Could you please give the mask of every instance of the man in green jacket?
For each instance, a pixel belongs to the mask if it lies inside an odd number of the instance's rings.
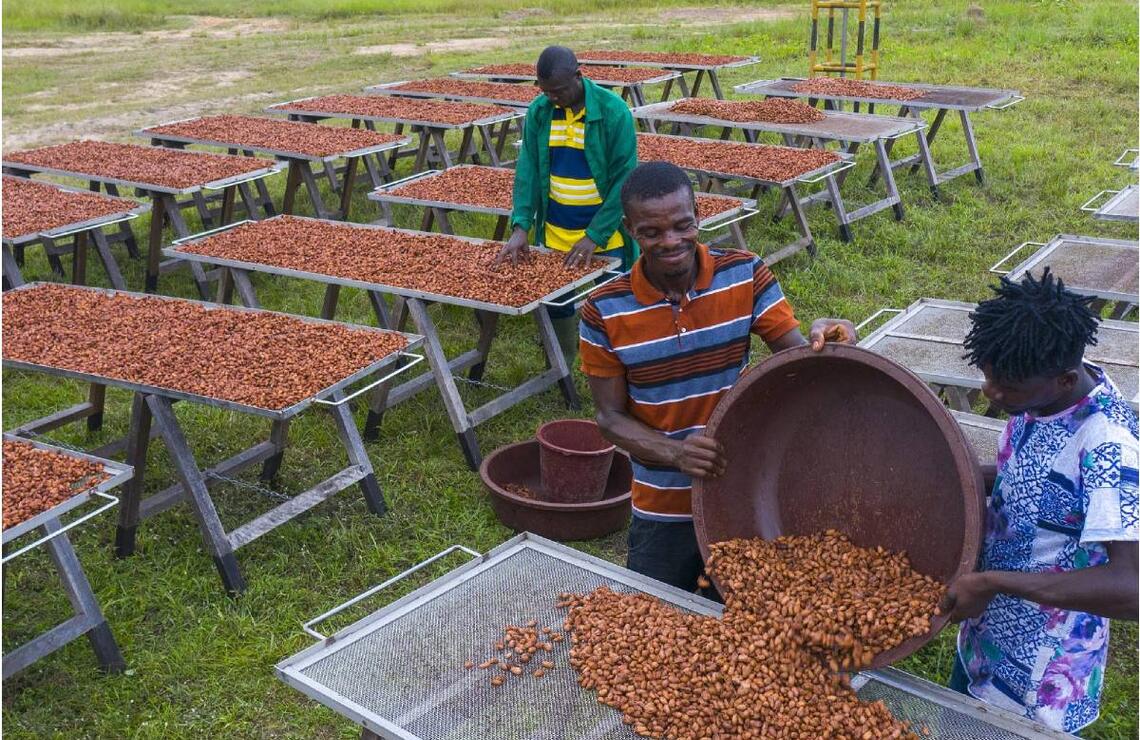
[[[637,164],[636,134],[629,109],[620,97],[583,77],[574,53],[566,47],[550,46],[542,52],[536,65],[537,83],[542,92],[528,108],[513,190],[512,233],[497,259],[515,262],[529,251],[530,229],[534,229],[534,242],[565,253],[567,266],[585,265],[594,253],[621,258],[625,270],[635,259],[635,244],[622,227],[621,186]],[[577,352],[578,335],[573,306],[549,309],[564,352],[570,361]]]

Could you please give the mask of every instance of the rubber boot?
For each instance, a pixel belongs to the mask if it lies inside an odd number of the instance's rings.
[[[566,360],[568,366],[572,371],[577,356],[579,344],[579,331],[577,314],[562,318],[551,318],[556,338]]]

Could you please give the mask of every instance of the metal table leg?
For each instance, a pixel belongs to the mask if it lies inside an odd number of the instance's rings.
[[[106,237],[102,229],[93,229],[91,233],[95,248],[110,283],[113,288],[120,290],[126,290],[125,281]]]
[[[23,277],[15,258],[8,244],[4,244],[2,248],[3,262],[3,280],[5,285],[10,288],[17,287],[24,284]]]
[[[24,669],[37,660],[53,652],[81,636],[86,635],[94,651],[101,670],[110,673],[118,673],[124,670],[126,665],[119,648],[98,603],[67,534],[63,533],[48,541],[46,545],[75,616],[3,656],[3,676],[5,680]],[[62,529],[58,519],[51,519],[38,529],[45,536]]]

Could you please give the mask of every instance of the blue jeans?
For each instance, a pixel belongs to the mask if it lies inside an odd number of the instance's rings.
[[[629,528],[628,543],[627,568],[636,572],[689,592],[697,591],[697,582],[704,569],[693,521],[665,522],[633,516]],[[701,589],[700,595],[717,601],[722,601],[713,586],[706,589]]]

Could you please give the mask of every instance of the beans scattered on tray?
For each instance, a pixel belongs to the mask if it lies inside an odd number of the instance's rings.
[[[408,141],[410,137],[339,126],[328,126],[248,116],[220,115],[199,118],[150,128],[144,131],[153,136],[176,136],[234,145],[238,148],[263,148],[315,157],[326,157],[366,148]]]
[[[505,83],[471,81],[447,77],[411,81],[391,86],[386,89],[403,91],[478,98],[501,101],[511,101],[528,104],[542,92],[536,86]]]
[[[3,443],[3,475],[2,479],[3,515],[3,530],[15,526],[55,506],[109,478],[102,465],[59,452],[40,449],[29,443],[5,439]]]
[[[695,53],[653,52],[624,51],[620,50],[592,50],[578,53],[578,58],[583,61],[643,62],[667,64],[709,66],[725,65],[749,60],[748,56],[718,55]]]
[[[632,84],[645,82],[662,76],[662,71],[654,69],[619,67],[599,65],[584,65],[580,68],[584,76],[596,81],[628,83]],[[504,63],[500,64],[485,65],[465,70],[471,74],[484,74],[490,76],[502,75],[535,78],[536,74],[535,65],[528,63]]]
[[[4,238],[10,239],[60,228],[94,219],[124,214],[140,206],[139,202],[126,199],[65,190],[48,183],[37,182],[27,178],[3,176],[3,188],[2,231]]]
[[[450,168],[384,191],[389,194],[417,200],[507,211],[511,211],[514,172],[508,169],[474,165],[464,165]],[[742,205],[742,199],[727,196],[696,194],[698,218],[702,221]]]
[[[792,87],[794,92],[842,96],[905,101],[920,99],[929,92],[922,89],[867,81],[828,77],[817,77],[795,83]]]
[[[363,117],[426,122],[441,125],[459,125],[470,124],[483,119],[515,113],[512,109],[499,106],[474,104],[439,100],[421,100],[388,96],[376,96],[331,95],[290,102],[273,106],[269,110],[319,114],[324,113],[348,117]]]
[[[874,652],[860,649],[863,639],[883,650],[929,629],[942,586],[911,571],[904,555],[857,548],[836,531],[805,537],[783,537],[774,541],[736,540],[714,545],[708,568],[726,590],[726,604],[722,619],[684,613],[646,594],[617,593],[603,587],[586,596],[562,594],[557,605],[570,608],[567,617],[572,642],[571,661],[582,687],[596,691],[598,700],[623,712],[625,722],[640,736],[686,740],[706,737],[915,738],[907,723],[895,720],[882,702],[860,702],[843,673],[868,664]]]
[[[788,181],[840,160],[838,156],[828,151],[722,141],[718,141],[640,133],[638,137],[638,157],[640,161],[665,160],[683,168],[716,172],[775,183]]]
[[[508,169],[474,165],[464,165],[440,171],[436,174],[418,179],[383,192],[402,197],[442,203],[451,203],[474,207],[500,209],[507,211],[512,209],[512,193],[514,181],[514,171]]]
[[[264,409],[281,410],[310,397],[406,346],[404,337],[394,332],[309,321],[263,311],[248,311],[128,293],[115,294],[63,285],[44,284],[3,293],[3,358],[235,402]]]
[[[513,307],[520,307],[563,290],[567,285],[602,266],[594,259],[590,266],[567,269],[560,254],[531,252],[528,260],[491,267],[502,245],[496,242],[472,242],[445,235],[352,226],[343,223],[293,217],[282,217],[244,224],[196,243],[179,246],[179,251],[330,276]]]
[[[696,98],[686,98],[675,102],[668,107],[669,112],[698,116],[703,116],[721,120],[746,123],[753,122],[796,124],[818,122],[826,117],[823,112],[803,102],[784,98],[771,98],[761,101],[731,101]]]
[[[539,627],[537,620],[531,620],[524,626],[509,625],[504,628],[503,636],[493,644],[496,654],[477,664],[471,658],[463,664],[466,669],[490,670],[492,674],[489,681],[492,686],[500,686],[510,677],[520,677],[528,675],[538,680],[557,667],[553,654],[556,642],[562,642],[563,636],[549,627]]]
[[[5,162],[55,169],[171,189],[180,189],[198,187],[221,180],[253,173],[269,166],[265,159],[174,150],[169,148],[86,140],[12,153],[4,155]]]
[[[523,498],[533,500],[538,498],[535,492],[531,490],[528,486],[518,483],[502,483],[500,485],[503,489],[512,494]]]

